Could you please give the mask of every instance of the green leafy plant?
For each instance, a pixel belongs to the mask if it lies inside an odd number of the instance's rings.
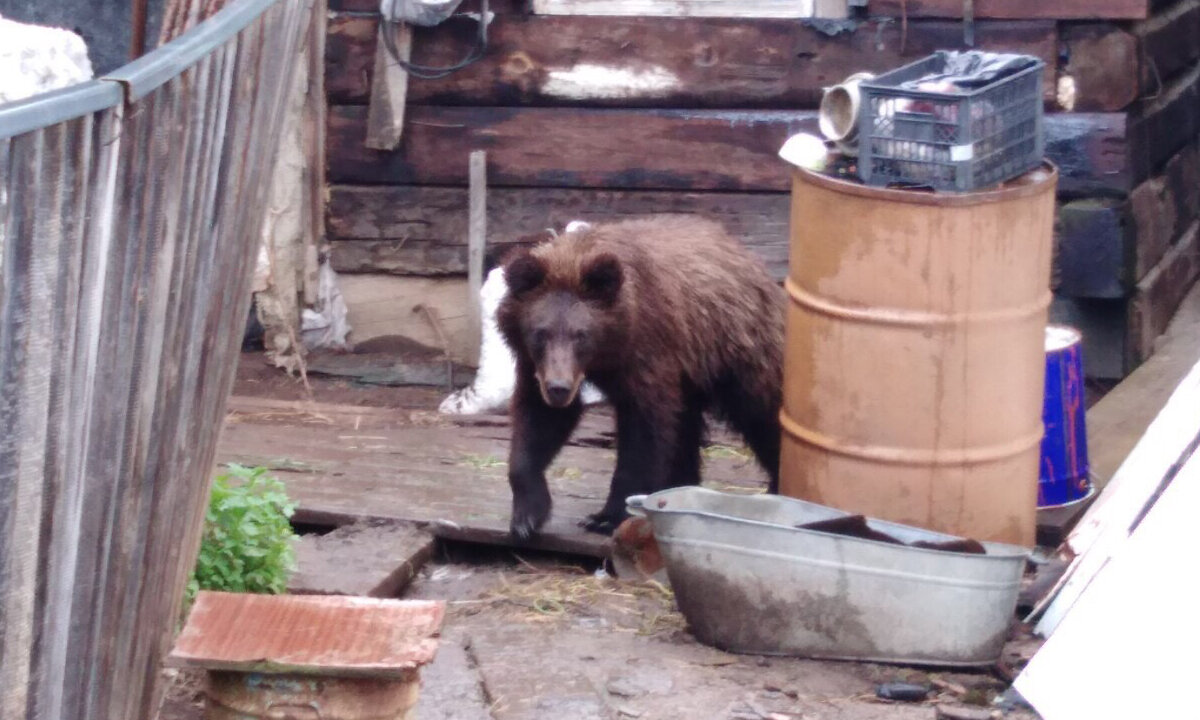
[[[226,473],[216,476],[210,497],[197,564],[187,586],[186,602],[189,606],[199,589],[276,594],[285,592],[288,578],[295,566],[294,549],[295,534],[289,522],[295,506],[287,496],[283,484],[261,467],[251,468],[230,463]]]

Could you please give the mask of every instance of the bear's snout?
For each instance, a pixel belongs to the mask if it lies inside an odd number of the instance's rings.
[[[542,366],[537,374],[542,396],[547,405],[557,408],[565,408],[575,401],[583,378],[583,374],[572,348],[566,343],[553,343],[546,349],[542,362]]]
[[[545,388],[546,399],[548,404],[555,407],[566,407],[573,400],[574,394],[574,386],[563,382],[555,382],[553,383],[546,383]]]

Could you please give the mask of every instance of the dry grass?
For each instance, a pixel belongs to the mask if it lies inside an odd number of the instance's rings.
[[[297,409],[293,410],[284,410],[283,409],[252,412],[235,410],[227,412],[225,421],[229,424],[249,423],[270,424],[328,425],[333,424],[334,420],[325,414]]]
[[[540,623],[567,621],[579,617],[603,617],[622,629],[644,635],[673,632],[684,627],[684,620],[676,609],[674,595],[670,589],[655,581],[638,583],[621,581],[605,576],[599,577],[578,568],[560,566],[541,568],[523,562],[515,571],[500,573],[498,585],[483,594],[479,602],[495,607],[513,608],[518,619],[525,622]]]
[[[740,460],[744,462],[749,462],[755,460],[752,452],[746,447],[730,445],[721,443],[713,443],[703,448],[701,454],[704,459],[729,459]]]

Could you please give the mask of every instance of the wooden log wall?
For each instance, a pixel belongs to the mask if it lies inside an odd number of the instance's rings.
[[[379,272],[399,275],[450,276],[466,273],[466,160],[473,149],[488,151],[489,243],[494,246],[579,217],[605,219],[661,211],[698,212],[721,219],[783,277],[787,262],[788,169],[775,155],[785,138],[798,130],[813,130],[821,89],[859,70],[884,71],[944,48],[964,48],[958,0],[908,0],[903,20],[899,1],[871,0],[867,16],[847,24],[761,19],[536,16],[527,12],[523,0],[493,0],[487,56],[467,68],[437,80],[410,78],[403,141],[395,151],[370,150],[364,143],[378,28],[375,0],[332,0],[327,52],[329,198],[327,222],[334,267],[342,272]],[[1097,376],[1121,375],[1147,354],[1145,339],[1160,329],[1162,310],[1191,279],[1186,250],[1188,216],[1194,219],[1196,199],[1180,185],[1191,176],[1200,124],[1197,77],[1200,72],[1200,0],[1076,0],[1060,3],[975,1],[977,47],[1034,54],[1046,61],[1047,153],[1061,170],[1057,269],[1057,317],[1098,317],[1124,328],[1121,341],[1091,348]],[[448,65],[467,53],[475,24],[458,20],[414,33],[412,61],[425,65]],[[1066,113],[1056,102],[1058,81],[1065,76],[1074,81],[1074,111]],[[1150,206],[1177,207],[1171,224]]]
[[[1124,180],[1129,185],[1117,194],[1096,191],[1096,197],[1068,199],[1059,211],[1055,319],[1081,326],[1085,334],[1085,359],[1089,375],[1119,379],[1154,352],[1154,346],[1188,289],[1200,275],[1200,243],[1196,224],[1200,217],[1200,0],[1154,0],[1145,19],[1134,22],[1061,23],[1058,29],[1068,56],[1062,71],[1075,79],[1079,97],[1077,108],[1104,112],[1119,111],[1124,120]]]

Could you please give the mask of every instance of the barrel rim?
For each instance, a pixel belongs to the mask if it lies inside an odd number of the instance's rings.
[[[1036,428],[1006,442],[972,446],[928,447],[908,447],[884,445],[870,445],[842,438],[806,427],[790,415],[785,403],[779,414],[783,437],[804,445],[819,448],[827,452],[867,462],[892,465],[933,466],[966,466],[996,463],[1036,451],[1042,440],[1044,429],[1040,421]]]
[[[834,192],[876,200],[940,207],[966,207],[1015,200],[1034,196],[1047,192],[1053,193],[1059,176],[1057,165],[1045,159],[1041,166],[1026,173],[1009,185],[983,191],[958,193],[940,192],[929,193],[869,186],[863,184],[829,176],[806,168],[794,167],[793,178]],[[1048,172],[1043,179],[1036,179],[1035,175],[1039,170]]]
[[[974,311],[952,312],[936,312],[898,306],[868,308],[847,304],[840,298],[820,294],[805,288],[789,276],[784,279],[784,290],[791,304],[811,313],[839,319],[843,322],[923,329],[970,325],[976,327],[1024,322],[1044,314],[1052,303],[1053,295],[1048,289],[1033,301],[1014,306],[980,309]]]

